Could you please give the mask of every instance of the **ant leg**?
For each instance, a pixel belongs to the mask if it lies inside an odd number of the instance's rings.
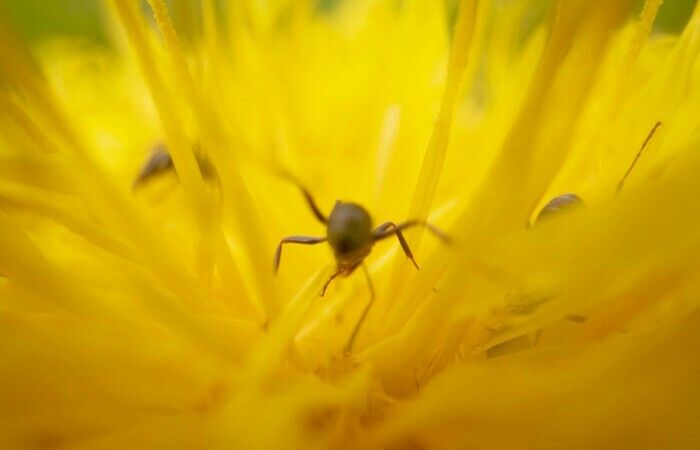
[[[419,220],[410,220],[398,225],[394,225],[391,221],[377,227],[374,231],[376,241],[388,236],[382,235],[385,234],[389,235],[392,233],[388,229],[394,226],[399,230],[403,230],[415,226],[423,226],[425,227],[438,238],[447,244],[451,243],[451,238],[444,232],[428,222]]]
[[[374,241],[381,240],[394,234],[396,235],[405,254],[412,262],[416,269],[420,268],[414,258],[413,254],[399,226],[392,222],[386,222],[375,229],[372,233]]]
[[[648,144],[658,129],[663,124],[658,120],[647,136],[640,149],[633,160],[623,177],[618,184],[616,190],[616,194],[619,195],[623,189],[625,181],[632,171],[637,163]]]
[[[286,180],[291,182],[299,188],[304,196],[307,202],[315,217],[322,223],[326,224],[328,221],[327,217],[323,214],[317,205],[311,194],[301,182],[292,174],[286,170],[281,170],[280,175]]]
[[[369,312],[369,311],[375,300],[375,292],[373,284],[368,270],[364,263],[361,264],[370,290],[370,299],[365,307],[352,332],[350,336],[348,341],[343,350],[346,355],[351,353],[354,342]]]
[[[313,245],[327,241],[325,237],[318,237],[296,236],[291,236],[285,238],[281,240],[277,247],[274,258],[273,267],[274,273],[277,273],[279,266],[281,257],[281,253],[283,244],[288,243],[292,243],[308,245]]]
[[[318,207],[315,201],[309,191],[303,186],[299,183],[299,188],[300,188],[305,198],[315,217],[322,223],[327,224],[328,220]]]
[[[327,289],[331,282],[338,276],[344,273],[344,269],[338,269],[337,271],[330,275],[329,279],[327,280],[322,289],[320,296],[322,297],[324,296]]]

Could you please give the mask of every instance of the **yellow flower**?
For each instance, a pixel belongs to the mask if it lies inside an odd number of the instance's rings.
[[[629,1],[575,0],[560,2],[463,0],[453,7],[437,1],[201,1],[201,30],[185,40],[176,33],[163,0],[149,0],[150,14],[144,15],[134,0],[109,0],[106,9],[115,51],[57,39],[27,50],[2,19],[0,29],[0,448],[164,448],[203,449],[698,448],[700,407],[700,202],[700,71],[700,12],[696,10],[681,35],[649,34],[662,0],[647,0],[638,19]],[[278,239],[294,234],[325,236],[291,177],[306,186],[326,215],[337,199],[364,204],[376,222],[426,219],[447,232],[454,243],[446,246],[417,226],[406,233],[421,269],[416,272],[396,241],[378,242],[365,262],[377,294],[349,355],[342,351],[371,296],[361,272],[335,280],[324,297],[318,296],[335,263],[326,246],[286,246],[277,278],[270,269]],[[175,168],[133,185],[153,147],[167,148]],[[548,220],[536,220],[547,201],[564,193],[577,193],[585,206],[553,212]]]

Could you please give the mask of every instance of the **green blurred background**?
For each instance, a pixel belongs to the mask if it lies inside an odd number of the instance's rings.
[[[7,14],[17,30],[23,37],[31,41],[35,41],[58,34],[83,38],[94,42],[103,44],[107,42],[107,37],[101,21],[103,0],[0,0],[0,14]],[[687,21],[695,4],[695,0],[665,0],[656,23],[656,30],[672,32],[680,30]],[[322,9],[331,7],[340,0],[317,0],[318,6]],[[186,11],[174,11],[173,15],[181,21],[185,21],[190,14]],[[186,4],[194,4],[197,0],[190,2],[175,1],[172,6],[176,9],[188,8]],[[192,24],[180,23],[180,27],[187,27]],[[638,9],[643,4],[643,0],[638,0]]]

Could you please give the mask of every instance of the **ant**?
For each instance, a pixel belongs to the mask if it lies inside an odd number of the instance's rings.
[[[583,201],[578,195],[571,193],[567,193],[552,198],[539,212],[534,222],[534,227],[548,219],[576,209],[585,205]],[[487,357],[490,358],[517,352],[537,345],[542,332],[541,328],[535,331],[535,336],[532,343],[526,336],[517,336],[494,346],[488,349],[486,353]],[[662,125],[661,121],[657,121],[647,136],[626,172],[616,187],[616,195],[620,194],[628,177],[636,165],[651,139]],[[582,323],[589,319],[585,316],[576,314],[569,314],[565,318],[570,321],[578,323]]]
[[[337,200],[329,216],[324,215],[315,202],[309,191],[297,183],[316,219],[326,226],[326,237],[290,236],[282,239],[278,245],[274,257],[273,269],[276,275],[280,264],[282,245],[289,243],[312,245],[328,242],[333,250],[337,266],[323,286],[319,296],[323,297],[330,283],[339,276],[349,276],[361,265],[370,290],[370,298],[355,326],[344,349],[344,354],[349,354],[361,327],[375,299],[375,291],[367,268],[363,262],[370,253],[375,243],[392,236],[396,236],[407,258],[411,260],[417,270],[419,267],[403,234],[403,230],[415,226],[424,226],[445,243],[449,243],[450,239],[446,234],[434,226],[422,220],[411,220],[398,224],[388,221],[372,229],[372,219],[366,209],[359,204]]]
[[[137,176],[132,183],[132,189],[135,190],[158,176],[175,170],[172,157],[167,147],[164,143],[158,143],[152,147],[150,156],[146,160]],[[194,145],[195,156],[198,167],[203,178],[208,180],[216,178],[217,174],[213,165],[206,156],[200,150],[198,145]]]
[[[535,225],[548,218],[557,215],[562,212],[568,211],[584,205],[583,200],[578,195],[571,193],[567,193],[555,197],[550,200],[539,213],[535,221]],[[651,139],[662,125],[661,121],[657,121],[647,136],[632,162],[624,175],[616,187],[616,195],[620,194],[628,177],[636,165]]]

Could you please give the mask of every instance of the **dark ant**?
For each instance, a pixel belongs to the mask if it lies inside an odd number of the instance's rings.
[[[552,198],[543,208],[538,215],[535,221],[535,225],[544,219],[557,215],[562,212],[568,211],[584,205],[582,199],[574,193],[567,193]],[[645,149],[657,130],[663,124],[659,121],[657,121],[647,136],[632,162],[624,175],[616,187],[616,195],[620,194],[628,177],[636,165]]]
[[[581,198],[572,192],[554,197],[545,205],[536,218],[535,226],[543,220],[577,208],[585,205]],[[658,120],[648,134],[632,162],[616,187],[616,195],[620,194],[624,186],[625,182],[636,165],[648,144],[662,123]],[[567,315],[567,320],[580,323],[585,322],[586,317],[578,315]]]
[[[540,211],[535,220],[534,227],[548,219],[578,208],[584,206],[584,202],[578,195],[571,193],[567,193],[552,198]],[[518,336],[496,345],[488,349],[486,353],[489,358],[510,354],[519,351],[536,346],[543,329],[538,329],[535,333],[535,339],[532,343],[524,336]],[[656,132],[662,123],[657,121],[647,136],[628,169],[616,187],[616,195],[620,194],[628,177],[639,160],[641,155]],[[570,314],[564,317],[571,322],[579,323],[583,323],[589,319],[585,316],[577,314]]]
[[[133,182],[132,189],[136,189],[158,176],[174,170],[174,163],[167,147],[164,143],[159,143],[152,148],[151,153]],[[214,167],[207,157],[199,150],[198,146],[195,146],[195,157],[202,177],[208,180],[216,177],[216,171]]]
[[[545,205],[539,213],[535,221],[535,225],[541,222],[541,221],[560,214],[563,212],[577,208],[584,205],[584,204],[581,198],[575,194],[571,193],[566,193],[553,198]]]
[[[405,238],[402,231],[413,226],[424,226],[445,243],[449,243],[451,239],[447,235],[429,223],[419,220],[410,220],[400,224],[392,222],[386,222],[373,229],[371,217],[365,208],[355,203],[336,201],[329,217],[324,216],[316,204],[309,191],[300,185],[303,194],[309,206],[317,220],[326,225],[326,237],[291,236],[282,239],[278,245],[275,253],[273,267],[275,274],[279,267],[283,244],[292,243],[308,245],[313,245],[328,242],[333,250],[337,265],[336,270],[325,283],[319,296],[324,296],[327,288],[334,279],[339,276],[348,276],[353,273],[358,266],[362,267],[370,289],[370,299],[357,322],[344,349],[345,354],[350,353],[358,333],[375,299],[375,291],[367,268],[363,263],[364,259],[370,254],[373,246],[376,242],[395,235],[399,242],[405,254],[418,270],[419,267]]]

